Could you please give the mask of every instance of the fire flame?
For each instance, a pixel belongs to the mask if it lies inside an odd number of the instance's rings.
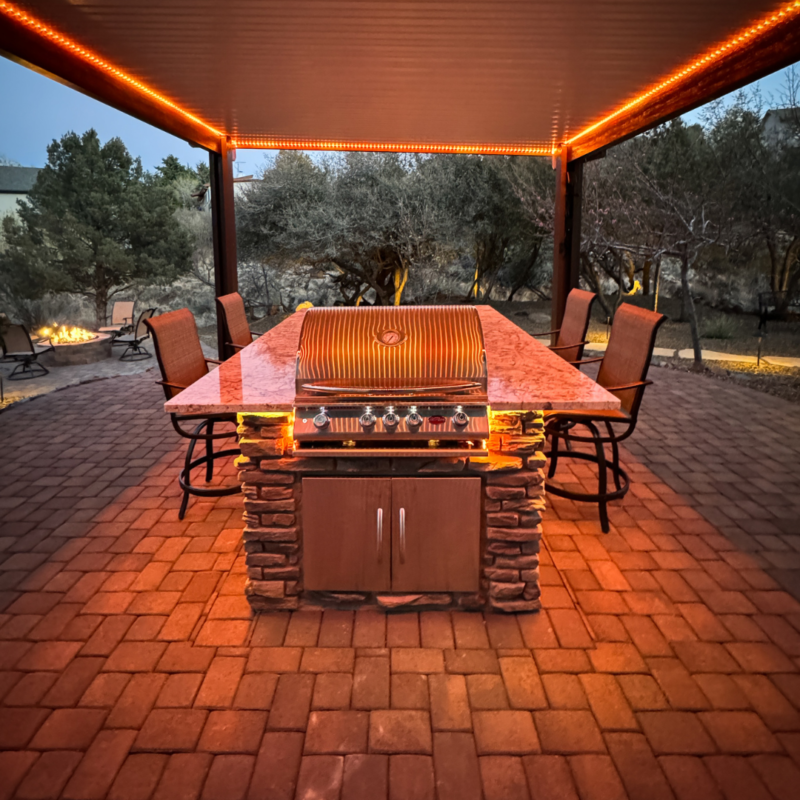
[[[66,325],[51,328],[47,327],[39,329],[39,334],[41,338],[49,339],[51,343],[55,345],[62,344],[69,344],[89,341],[95,338],[97,335],[85,329],[74,326],[68,329]]]

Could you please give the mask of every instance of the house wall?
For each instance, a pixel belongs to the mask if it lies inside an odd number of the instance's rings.
[[[0,219],[5,216],[12,213],[16,213],[17,207],[17,200],[25,197],[26,193],[18,193],[4,192],[0,194]]]

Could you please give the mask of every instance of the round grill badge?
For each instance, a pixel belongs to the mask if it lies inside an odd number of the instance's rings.
[[[376,341],[380,344],[387,346],[393,346],[401,344],[406,339],[406,335],[403,332],[392,329],[385,329],[377,334]]]

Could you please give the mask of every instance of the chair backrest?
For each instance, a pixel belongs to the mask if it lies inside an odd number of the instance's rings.
[[[112,325],[119,325],[132,324],[134,308],[134,301],[115,301],[112,310]]]
[[[566,349],[556,351],[558,355],[571,362],[581,359],[583,354],[583,345],[589,324],[592,306],[597,294],[576,288],[573,288],[568,295],[563,319],[556,343],[556,347],[565,347]],[[575,347],[567,347],[572,344]]]
[[[194,317],[187,307],[144,320],[145,324],[152,334],[157,358],[162,377],[165,382],[185,387],[189,386],[208,372],[208,366],[205,360]],[[181,390],[164,386],[167,399],[176,396]]]
[[[232,293],[216,298],[217,309],[223,320],[227,336],[226,342],[240,347],[244,347],[250,344],[252,340],[243,299],[239,293]]]
[[[608,387],[628,385],[642,381],[646,379],[659,326],[665,321],[666,317],[661,314],[629,304],[623,304],[617,309],[612,326],[608,344],[596,380],[601,386]],[[635,419],[643,395],[644,387],[615,392],[621,403],[622,409]]]
[[[22,325],[9,325],[2,335],[3,339],[3,352],[4,356],[8,353],[36,353],[27,329]]]
[[[156,311],[155,307],[154,308],[146,309],[140,313],[134,332],[134,337],[138,339],[149,337],[149,329],[147,326],[147,321],[154,317]]]

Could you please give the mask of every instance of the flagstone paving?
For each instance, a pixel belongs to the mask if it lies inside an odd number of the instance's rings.
[[[162,394],[149,375],[122,377],[56,392],[0,414],[0,799],[119,800],[337,798],[464,800],[768,798],[796,800],[800,778],[800,412],[787,401],[689,374],[655,369],[639,424],[623,458],[635,481],[627,498],[611,510],[612,531],[602,535],[594,508],[552,498],[544,527],[542,613],[514,616],[435,612],[391,614],[311,609],[251,617],[244,595],[239,497],[192,503],[185,521],[179,521],[176,474],[183,450],[161,409]],[[590,481],[581,464],[559,476],[570,484]]]

